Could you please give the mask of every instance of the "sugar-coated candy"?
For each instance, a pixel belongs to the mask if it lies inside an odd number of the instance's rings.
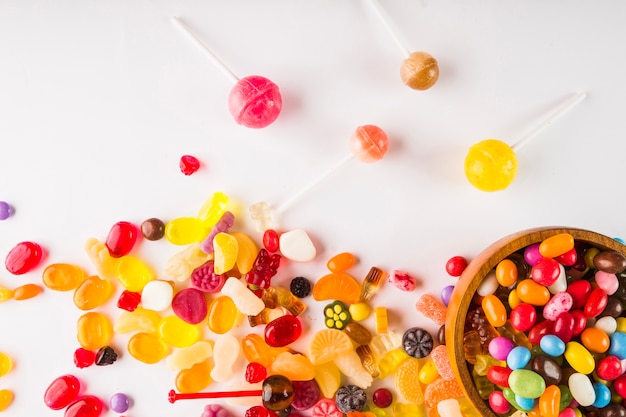
[[[322,398],[315,404],[311,412],[311,417],[343,417],[343,413],[338,407],[335,401],[329,398]]]
[[[448,274],[453,277],[460,277],[463,272],[467,266],[468,262],[466,258],[462,256],[457,255],[452,257],[447,261],[445,265],[445,269]]]
[[[125,221],[121,221],[114,224],[111,228],[106,239],[105,244],[108,249],[111,256],[115,258],[119,258],[130,253],[137,241],[138,233],[137,227],[132,223]]]
[[[140,331],[133,334],[129,339],[127,345],[127,351],[135,359],[147,364],[154,364],[159,362],[169,353],[169,348],[166,344],[157,334]]]
[[[295,229],[282,233],[279,238],[279,246],[281,254],[288,259],[297,262],[311,262],[315,257],[317,252],[313,242],[306,231],[302,229]]]
[[[67,374],[55,378],[47,387],[44,394],[44,402],[46,406],[54,410],[59,410],[64,408],[76,399],[80,391],[81,385],[80,381],[75,375]]]
[[[393,285],[397,288],[403,291],[409,292],[414,290],[417,286],[417,280],[407,272],[399,270],[393,270],[388,277],[388,282]]]
[[[195,269],[196,268],[202,265],[210,259],[210,256],[199,249],[200,243],[195,243],[188,246],[168,259],[164,270],[165,274],[175,279],[180,282],[187,280]]]
[[[5,258],[5,266],[7,271],[15,275],[21,275],[27,273],[38,265],[43,256],[43,250],[39,244],[29,241],[25,241],[19,243],[8,252]]]
[[[182,155],[179,162],[179,167],[182,173],[187,176],[191,175],[196,172],[197,172],[200,167],[200,162],[195,156],[189,155]]]
[[[370,163],[383,159],[388,149],[389,141],[386,133],[380,127],[373,125],[364,125],[356,128],[350,138],[350,149],[353,155],[362,162]]]
[[[439,374],[442,378],[447,380],[454,379],[454,374],[451,367],[450,360],[447,349],[445,345],[439,345],[432,349],[431,357]]]
[[[371,375],[363,366],[360,357],[355,351],[350,350],[337,356],[334,360],[335,363],[343,375],[345,375],[352,384],[365,389],[369,388],[374,380]]]
[[[95,275],[86,278],[74,291],[73,300],[76,307],[82,310],[90,310],[98,307],[104,304],[110,298],[114,291],[114,286],[111,281],[99,277]]]
[[[428,356],[431,352],[434,345],[434,341],[431,334],[425,329],[418,327],[413,327],[406,330],[402,337],[402,345],[405,352],[409,355],[416,358],[423,358]]]
[[[112,395],[109,400],[109,406],[111,410],[117,413],[124,413],[129,409],[130,405],[130,398],[124,393],[119,392]]]
[[[318,402],[321,397],[321,392],[318,383],[313,379],[309,380],[301,381],[292,381],[294,389],[294,397],[291,405],[296,410],[302,411],[303,410],[307,410],[313,407]]]
[[[241,349],[239,341],[233,336],[225,333],[217,338],[213,347],[213,356],[215,365],[210,373],[211,378],[218,382],[224,382],[233,377],[233,367],[240,353]]]
[[[158,326],[158,334],[163,342],[164,342],[170,346],[180,348],[190,346],[199,340],[201,336],[201,332],[199,325],[190,323],[175,315],[169,315],[171,316],[166,316],[161,319]]]
[[[202,413],[200,417],[233,417],[225,408],[218,404],[207,404],[204,408]]]
[[[232,277],[227,279],[222,288],[222,294],[230,297],[234,302],[240,312],[246,315],[254,316],[260,313],[265,307],[265,303],[251,291],[238,279]]]
[[[280,113],[282,108],[282,97],[280,93],[279,88],[274,82],[265,77],[257,75],[251,75],[238,80],[229,93],[228,106],[230,112],[236,123],[251,128],[262,128],[267,126],[276,120]]]
[[[101,399],[93,395],[85,395],[80,397],[65,408],[64,417],[98,417],[102,414],[104,407]]]
[[[306,277],[299,276],[292,279],[290,283],[290,290],[293,295],[299,298],[304,298],[310,295],[312,286],[310,281]]]
[[[465,175],[471,185],[482,191],[489,192],[502,190],[508,187],[512,182],[516,176],[518,165],[517,158],[514,151],[511,146],[497,139],[486,139],[475,144],[470,147],[466,156],[464,164]]]
[[[4,201],[0,201],[0,220],[5,220],[7,219],[14,214],[14,210],[12,206],[8,203]]]
[[[428,89],[434,85],[438,79],[439,75],[439,69],[437,60],[429,54],[422,51],[410,53],[408,57],[403,60],[401,64],[400,71],[401,78],[404,84],[415,90],[424,90]]]
[[[363,389],[355,385],[344,385],[338,389],[335,395],[335,402],[339,410],[345,413],[353,411],[362,411],[367,400],[367,394]]]
[[[155,241],[159,240],[164,237],[165,231],[165,223],[160,219],[154,217],[144,220],[140,225],[140,230],[143,237],[147,240],[151,241]]]
[[[174,294],[174,289],[170,282],[159,280],[154,280],[146,283],[141,293],[141,304],[144,308],[156,311],[163,311],[170,307]]]
[[[173,371],[177,371],[189,368],[195,364],[203,361],[213,356],[213,348],[211,343],[206,340],[201,340],[187,347],[177,349],[167,356],[166,363],[169,369]]]
[[[95,365],[100,366],[105,366],[113,364],[117,360],[118,356],[114,349],[110,346],[103,346],[96,351],[95,360]]]
[[[196,363],[189,368],[179,371],[175,378],[175,386],[178,391],[184,393],[190,393],[199,392],[206,388],[212,381],[210,373],[212,368],[211,364],[209,360],[205,360]]]
[[[448,380],[440,378],[424,387],[424,402],[427,408],[434,408],[440,401],[451,398],[457,398],[462,396],[463,392],[456,379]]]
[[[219,219],[211,229],[206,238],[201,242],[200,249],[206,253],[209,254],[214,252],[214,240],[215,236],[219,233],[224,233],[228,232],[230,228],[234,225],[235,219],[234,214],[229,211],[225,211]]]
[[[447,309],[442,303],[433,296],[429,294],[422,294],[417,302],[415,306],[418,312],[430,319],[437,325],[444,325],[446,317]]]
[[[176,315],[189,324],[197,324],[201,322],[206,318],[208,309],[206,299],[203,292],[195,288],[190,287],[178,291],[174,296],[171,302],[171,308]]]
[[[113,328],[108,318],[103,313],[95,312],[87,312],[79,317],[77,324],[77,339],[81,347],[88,350],[96,350],[103,346],[108,345],[113,335]]]

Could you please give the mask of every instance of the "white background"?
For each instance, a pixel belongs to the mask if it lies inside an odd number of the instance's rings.
[[[11,288],[29,282],[40,283],[44,266],[57,262],[74,263],[95,274],[82,246],[89,236],[104,240],[112,224],[123,219],[138,224],[149,217],[172,218],[195,215],[204,200],[220,190],[245,208],[261,199],[276,206],[347,155],[350,133],[361,124],[377,124],[390,135],[389,153],[374,165],[351,160],[297,201],[279,221],[280,231],[304,228],[314,240],[319,253],[312,264],[288,264],[275,278],[278,286],[297,274],[314,280],[325,274],[325,261],[339,252],[352,251],[360,260],[351,273],[360,280],[374,264],[386,270],[403,269],[420,279],[421,287],[407,295],[388,285],[372,302],[389,307],[390,327],[400,333],[409,326],[437,327],[416,313],[413,305],[420,294],[438,292],[455,281],[444,270],[446,259],[457,254],[471,259],[494,240],[525,228],[555,225],[585,228],[614,237],[624,236],[624,128],[626,5],[621,1],[460,1],[456,0],[382,1],[382,6],[411,50],[429,51],[440,63],[440,80],[431,90],[419,92],[403,86],[398,74],[403,55],[367,1],[186,1],[0,0],[0,198],[14,205],[16,214],[0,224],[0,257],[21,241],[32,240],[44,246],[47,256],[35,270],[21,277],[0,271],[0,285]],[[42,399],[46,386],[57,376],[74,372],[85,385],[85,392],[107,399],[116,392],[125,392],[134,399],[128,417],[200,416],[205,400],[168,405],[166,395],[175,379],[164,363],[144,366],[125,352],[125,337],[115,337],[113,344],[122,357],[112,366],[77,370],[72,363],[78,311],[69,294],[47,291],[33,300],[0,304],[0,349],[15,360],[14,370],[0,379],[0,389],[12,389],[16,397],[5,416],[58,416],[62,412],[46,409]],[[468,147],[482,139],[497,138],[513,144],[575,91],[586,91],[589,97],[519,151],[519,175],[506,191],[486,194],[471,187],[463,175],[463,160]],[[239,77],[259,73],[280,85],[284,108],[276,123],[255,131],[236,124],[226,110],[231,82],[170,23],[173,14],[187,22]],[[134,253],[150,264],[161,279],[166,259],[181,249],[166,242],[140,242]],[[186,178],[177,167],[183,154],[195,155],[204,164],[198,173]],[[234,227],[261,241],[244,209]],[[322,327],[311,299],[311,313],[303,317],[307,334]],[[104,310],[114,319],[119,312],[113,299]],[[243,334],[249,330],[244,322],[235,332]],[[235,380],[243,380],[241,360]],[[240,416],[246,408],[230,408]]]

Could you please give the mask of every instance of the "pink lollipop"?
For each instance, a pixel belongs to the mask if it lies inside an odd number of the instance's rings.
[[[188,26],[177,17],[173,17],[172,21],[200,50],[206,54],[209,58],[234,84],[229,94],[228,107],[232,116],[237,123],[250,128],[264,128],[276,120],[282,110],[282,98],[277,85],[267,78],[257,75],[252,75],[239,79],[214,53],[211,49],[206,46]]]
[[[275,211],[279,215],[283,213],[296,202],[296,201],[346,163],[354,158],[366,163],[371,163],[383,159],[388,149],[388,138],[386,134],[380,127],[373,125],[365,125],[357,127],[350,137],[350,147],[351,153],[345,157],[336,164],[298,191],[279,206]],[[273,227],[270,211],[270,207],[266,202],[262,201],[254,204],[249,208],[252,219],[256,221],[258,231],[264,231]]]

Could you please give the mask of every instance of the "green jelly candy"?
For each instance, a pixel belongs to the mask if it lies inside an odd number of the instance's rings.
[[[522,397],[529,398],[539,398],[544,391],[546,387],[544,379],[537,373],[533,371],[524,369],[519,369],[513,371],[509,376],[508,380],[510,387],[514,393]]]

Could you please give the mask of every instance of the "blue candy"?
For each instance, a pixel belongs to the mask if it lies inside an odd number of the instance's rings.
[[[507,365],[510,369],[515,370],[525,368],[531,358],[531,353],[529,349],[523,346],[517,346],[508,353],[506,360]]]
[[[558,337],[554,335],[546,335],[541,338],[540,343],[540,347],[542,351],[549,355],[553,357],[557,357],[562,355],[565,351],[565,343]]]
[[[592,406],[598,408],[603,408],[609,404],[611,400],[611,392],[609,388],[605,385],[599,382],[595,382],[592,384],[595,392],[596,397],[594,402],[593,402]]]
[[[616,356],[621,360],[626,359],[626,333],[622,332],[615,332],[610,335],[610,346],[607,351],[607,355],[612,355]]]

